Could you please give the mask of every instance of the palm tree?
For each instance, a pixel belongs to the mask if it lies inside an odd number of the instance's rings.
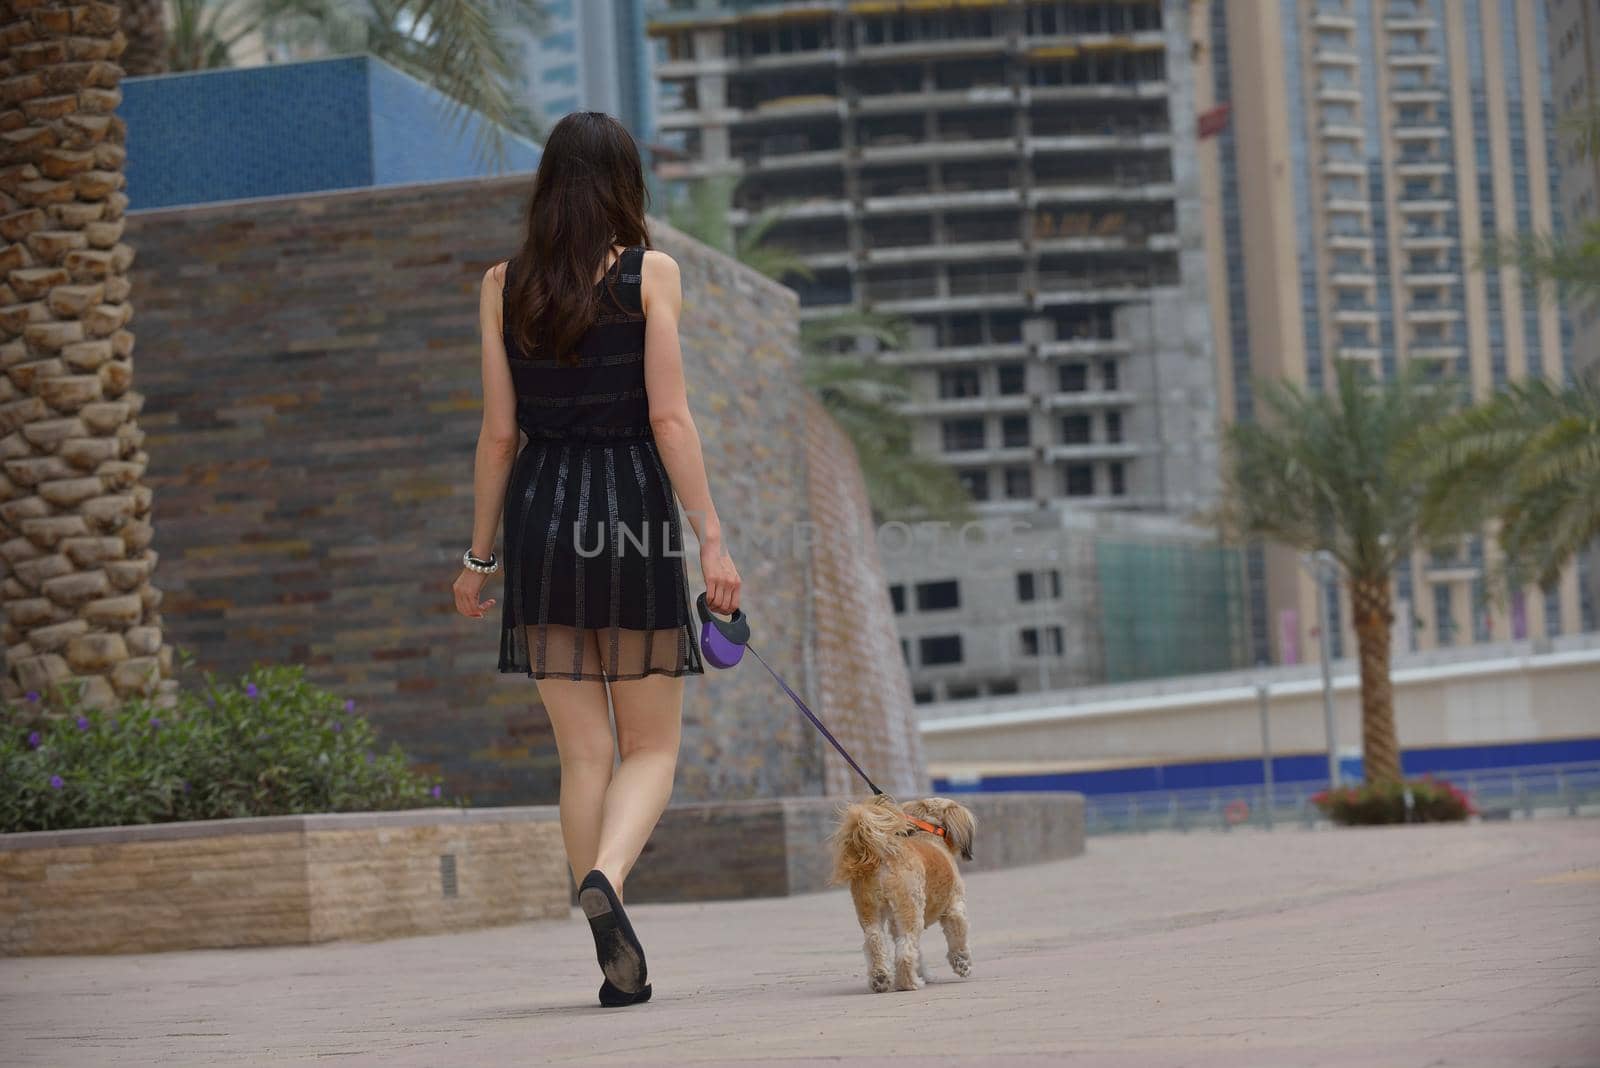
[[[901,318],[870,310],[850,309],[802,323],[800,342],[805,383],[850,438],[857,451],[872,508],[878,517],[934,518],[957,522],[971,518],[970,497],[951,468],[914,450],[914,423],[900,409],[910,398],[909,377],[904,369],[873,358],[872,351],[906,347],[910,326]],[[777,281],[793,276],[809,281],[815,276],[801,254],[772,240],[771,229],[789,215],[791,202],[778,202],[759,210],[738,233],[728,221],[738,178],[724,175],[690,181],[685,200],[668,208],[668,221],[674,226]]]
[[[467,130],[475,113],[486,120],[477,124],[475,147],[481,163],[498,168],[504,166],[507,131],[540,140],[543,133],[533,113],[522,101],[513,67],[516,57],[511,39],[500,31],[511,24],[538,33],[548,21],[541,0],[173,0],[174,22],[169,32],[164,25],[161,0],[124,0],[128,40],[167,41],[164,53],[147,45],[129,56],[128,75],[233,66],[235,47],[257,34],[312,54],[371,53],[428,84],[445,96],[444,111]]]
[[[1354,363],[1337,360],[1334,390],[1310,393],[1282,380],[1258,383],[1262,416],[1257,422],[1236,424],[1228,429],[1223,521],[1238,536],[1270,540],[1301,551],[1328,550],[1339,563],[1348,589],[1359,651],[1364,772],[1370,783],[1395,782],[1401,777],[1390,674],[1391,580],[1396,565],[1418,548],[1438,546],[1462,531],[1422,508],[1427,483],[1405,457],[1419,430],[1445,417],[1455,407],[1458,388],[1431,380],[1421,365],[1407,365],[1392,379],[1371,383]]]
[[[1411,458],[1429,481],[1423,511],[1429,522],[1474,526],[1493,519],[1499,526],[1498,540],[1506,556],[1504,580],[1495,587],[1515,588],[1529,579],[1550,590],[1571,559],[1600,536],[1600,384],[1586,380],[1564,389],[1541,377],[1511,384],[1483,404],[1456,414],[1419,438]]]
[[[126,76],[163,73],[169,70],[168,37],[164,11],[165,0],[121,0],[122,15],[121,22],[127,45],[119,60]]]
[[[133,389],[128,270],[135,252],[121,240],[125,223],[124,124],[114,113],[120,98],[121,11],[113,5],[75,5],[65,0],[45,0],[16,13],[9,27],[11,128],[0,159],[0,188],[6,203],[6,224],[0,231],[7,297],[0,327],[6,356],[0,410],[8,443],[0,486],[0,523],[9,567],[3,590],[7,671],[0,693],[13,706],[25,691],[43,692],[81,682],[83,700],[101,707],[135,694],[173,700],[172,647],[163,643],[159,592],[153,585],[151,490],[143,481],[148,461],[137,420],[144,398]]]

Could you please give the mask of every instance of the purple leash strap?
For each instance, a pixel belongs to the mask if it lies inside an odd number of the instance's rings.
[[[801,711],[833,747],[847,762],[862,779],[875,795],[882,795],[883,791],[879,789],[823,723],[775,670],[771,668],[754,647],[746,644],[746,648],[752,653]]]

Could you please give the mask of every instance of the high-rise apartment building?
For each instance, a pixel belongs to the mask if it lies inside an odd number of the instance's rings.
[[[1551,90],[1558,119],[1584,112],[1593,115],[1600,106],[1600,0],[1544,0],[1548,23],[1547,35],[1551,56]],[[1565,137],[1556,147],[1560,166],[1559,203],[1563,219],[1574,222],[1600,217],[1600,151],[1586,151],[1581,137]],[[1573,356],[1575,373],[1600,377],[1600,300],[1574,304],[1569,310],[1574,326]]]
[[[1564,380],[1575,349],[1572,326],[1556,303],[1513,268],[1479,271],[1475,251],[1495,234],[1549,232],[1559,221],[1560,157],[1553,134],[1552,44],[1544,0],[1260,0],[1249,3],[1214,3],[1194,18],[1202,104],[1229,102],[1232,121],[1200,161],[1215,202],[1209,230],[1216,327],[1229,418],[1252,417],[1251,378],[1283,378],[1316,389],[1330,380],[1335,359],[1362,361],[1384,376],[1406,361],[1421,361],[1468,382],[1480,399],[1510,381],[1536,375]],[[1396,645],[1417,648],[1575,632],[1592,616],[1573,567],[1550,597],[1533,588],[1517,592],[1503,610],[1484,599],[1492,545],[1473,537],[1449,555],[1417,554],[1397,575]],[[1290,553],[1270,549],[1254,554],[1252,582],[1264,631],[1256,637],[1282,660],[1304,659],[1316,649],[1315,581]],[[1353,648],[1345,609],[1335,644]]]
[[[1038,561],[1079,559],[1083,542],[1061,518],[1105,510],[1184,514],[1212,504],[1218,485],[1216,376],[1196,154],[1196,116],[1186,0],[969,0],[907,3],[878,0],[656,0],[649,8],[660,90],[657,137],[682,155],[657,167],[662,179],[737,176],[735,229],[770,204],[789,204],[769,240],[802,253],[815,277],[794,283],[808,320],[866,308],[908,319],[913,341],[903,350],[874,356],[911,370],[918,449],[953,466],[985,517],[1029,522]],[[1028,564],[993,560],[994,549],[981,553],[994,581],[963,574],[963,565],[900,553],[884,561],[895,587],[915,592],[905,608],[937,617],[903,625],[918,691],[980,693],[1086,681],[1099,654],[1073,645],[1072,629],[1041,623],[1041,595],[1012,573]]]
[[[574,110],[598,110],[617,116],[641,143],[651,139],[653,87],[649,72],[648,44],[644,31],[644,0],[544,0],[545,23],[537,35],[516,28],[510,31],[522,39],[525,59],[522,75],[541,121],[547,127]]]

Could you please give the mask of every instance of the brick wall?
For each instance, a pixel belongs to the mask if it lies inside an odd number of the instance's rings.
[[[476,295],[483,270],[514,251],[529,175],[245,201],[131,214],[136,385],[148,397],[144,412],[167,640],[196,654],[197,667],[233,675],[256,661],[305,663],[312,678],[354,698],[381,730],[477,804],[552,801],[558,780],[554,746],[532,679],[495,672],[500,606],[478,621],[456,615],[449,592],[471,529],[473,453],[481,408]],[[793,293],[651,219],[653,243],[678,259],[686,297],[681,335],[691,396],[716,499],[740,566],[757,648],[810,699],[826,664],[829,678],[818,713],[845,720],[887,783],[922,781],[900,656],[856,660],[833,653],[835,607],[863,591],[832,589],[837,580],[859,581],[865,563],[823,559],[793,548],[791,533],[812,507],[859,507],[829,501],[849,462],[807,423],[808,397],[798,379],[797,304]],[[820,741],[756,663],[688,680],[678,801],[819,794],[843,785]],[[893,649],[893,620],[881,594],[852,609]],[[814,615],[821,638],[813,651],[806,620]],[[805,457],[828,472],[807,482]]]

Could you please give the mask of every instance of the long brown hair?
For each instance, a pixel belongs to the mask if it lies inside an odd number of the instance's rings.
[[[645,215],[648,198],[638,149],[629,131],[615,118],[597,110],[568,113],[553,126],[545,142],[526,211],[525,234],[516,257],[511,289],[508,293],[507,320],[513,338],[528,357],[555,358],[568,365],[579,363],[577,345],[600,309],[596,272],[607,263],[613,245],[650,247]]]

